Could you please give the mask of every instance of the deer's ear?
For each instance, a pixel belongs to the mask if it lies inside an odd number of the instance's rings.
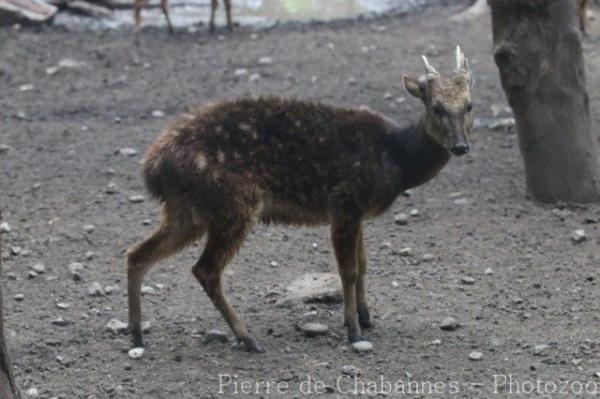
[[[402,75],[402,79],[405,87],[408,92],[413,96],[422,99],[424,98],[424,84],[418,80],[410,77],[406,75]]]

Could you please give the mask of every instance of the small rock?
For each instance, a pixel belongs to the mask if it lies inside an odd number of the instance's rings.
[[[600,378],[600,371],[599,371],[595,373],[595,376],[599,378]]]
[[[301,330],[306,337],[314,337],[327,334],[329,331],[329,327],[326,325],[319,323],[308,323],[301,326]]]
[[[27,275],[29,279],[33,279],[39,275],[37,273],[33,271],[29,271]]]
[[[388,241],[383,241],[382,243],[381,241],[379,248],[382,249],[387,249],[391,247],[391,243]]]
[[[151,114],[152,114],[153,117],[158,118],[164,118],[165,116],[165,115],[164,111],[157,109],[155,110],[153,110]]]
[[[57,302],[56,305],[59,309],[65,310],[69,308],[70,306],[70,304],[69,303],[61,302]]]
[[[213,329],[214,330],[210,330],[204,335],[203,342],[204,344],[208,344],[214,342],[223,343],[227,343],[229,340],[228,336],[223,332],[219,330]]]
[[[471,277],[465,276],[466,277],[462,277],[460,281],[461,281],[462,284],[467,285],[471,285],[475,284],[475,279]]]
[[[408,224],[408,219],[409,219],[407,215],[403,213],[399,213],[395,215],[394,216],[394,222],[399,225],[404,225]]]
[[[492,275],[493,273],[493,269],[491,268],[487,268],[484,270],[484,274],[487,275]]]
[[[267,56],[264,56],[259,58],[258,63],[262,65],[268,65],[273,63],[273,59],[271,57]]]
[[[571,237],[571,240],[576,244],[580,243],[586,240],[587,239],[586,234],[584,229],[579,229],[574,231]]]
[[[88,233],[92,233],[95,229],[95,226],[91,224],[87,224],[83,226],[83,228],[84,232],[90,234]]]
[[[239,77],[243,76],[248,75],[248,69],[244,68],[239,68],[234,71],[234,75],[237,77]]]
[[[453,331],[459,328],[460,326],[459,322],[454,318],[452,317],[446,317],[441,323],[439,327],[443,330],[446,331]]]
[[[31,397],[35,397],[39,396],[39,392],[37,388],[33,387],[31,388],[29,388],[26,392],[26,396]]]
[[[467,205],[471,202],[466,198],[460,198],[453,201],[453,203],[457,205]]]
[[[306,321],[310,320],[314,320],[317,316],[318,314],[316,310],[312,310],[314,311],[310,311],[303,314],[302,319],[302,320]]]
[[[145,197],[142,195],[132,195],[127,199],[132,203],[140,203],[145,201]]]
[[[436,339],[432,341],[431,340],[431,345],[437,346],[441,345],[442,341],[440,339]]]
[[[6,152],[10,150],[12,148],[10,147],[9,146],[4,144],[0,144],[0,153]]]
[[[14,299],[16,301],[23,301],[24,299],[24,294],[18,293],[20,294],[15,294]]]
[[[62,317],[58,317],[51,322],[51,324],[58,326],[66,326],[72,323]]]
[[[138,154],[139,153],[136,149],[128,147],[124,147],[126,148],[122,148],[118,151],[120,155],[129,156],[134,156]]]
[[[144,295],[154,295],[156,294],[156,290],[151,286],[145,285],[141,287],[141,293]]]
[[[23,92],[30,91],[34,89],[34,86],[31,84],[27,84],[19,86],[19,91]]]
[[[85,258],[88,260],[92,260],[95,256],[95,253],[92,251],[87,251],[85,254]]]
[[[111,319],[105,326],[105,330],[110,332],[114,334],[118,334],[126,332],[128,328],[128,324],[117,319]]]
[[[42,263],[37,263],[32,266],[32,270],[37,273],[40,274],[44,274],[45,272],[45,265]]]
[[[12,255],[17,256],[22,252],[22,248],[19,246],[13,246],[9,248]]]
[[[270,264],[271,267],[276,267],[278,266],[278,262],[276,261],[271,261]]]
[[[473,361],[479,361],[483,359],[483,353],[475,351],[472,351],[468,356],[469,359]]]
[[[387,100],[391,99],[395,96],[390,92],[385,92],[383,98]]]
[[[107,186],[105,190],[105,193],[108,194],[114,194],[118,193],[118,187],[115,182],[110,182]]]
[[[128,356],[132,359],[139,359],[143,356],[144,352],[144,348],[140,347],[135,347],[137,348],[132,348],[132,349],[128,351]]]
[[[249,82],[256,82],[260,80],[261,79],[261,75],[258,73],[254,73],[250,75],[248,79]]]
[[[421,259],[422,259],[423,262],[429,262],[433,260],[434,258],[435,257],[431,254],[424,254]]]
[[[352,365],[344,365],[341,370],[343,374],[348,375],[354,377],[356,376],[360,376],[362,374],[362,370]]]
[[[411,209],[409,213],[409,214],[411,217],[415,217],[419,216],[420,213],[418,209],[414,208],[416,209]]]
[[[399,252],[400,256],[407,257],[409,257],[413,255],[413,251],[412,248],[408,247],[404,248],[402,248]]]
[[[541,356],[544,351],[550,346],[546,344],[538,344],[540,345],[535,345],[533,348],[533,354],[537,356]]]
[[[353,343],[351,346],[353,350],[354,351],[358,353],[365,353],[370,352],[373,350],[373,346],[370,342],[366,341],[360,341]]]
[[[392,287],[397,288],[399,287],[399,283],[396,281],[392,281],[391,283]]]
[[[583,359],[573,359],[572,362],[575,366],[577,366],[583,362]]]
[[[100,296],[104,294],[103,288],[99,282],[94,282],[87,288],[87,292],[89,296]]]
[[[488,124],[488,128],[492,129],[493,130],[507,130],[515,126],[515,119],[511,117],[506,117],[508,118],[500,118],[493,121]]]
[[[71,278],[76,281],[80,281],[82,279],[81,274],[84,268],[82,264],[78,262],[74,262],[70,264],[69,264],[68,268]]]
[[[10,233],[11,231],[10,225],[8,223],[4,222],[2,223],[0,223],[0,232],[6,233]]]

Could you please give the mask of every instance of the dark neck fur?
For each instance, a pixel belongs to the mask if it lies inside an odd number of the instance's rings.
[[[401,191],[420,185],[428,181],[437,175],[450,159],[450,155],[446,148],[435,141],[425,130],[424,116],[416,123],[403,128],[397,126],[392,132],[389,153],[394,163],[399,169],[400,177]]]

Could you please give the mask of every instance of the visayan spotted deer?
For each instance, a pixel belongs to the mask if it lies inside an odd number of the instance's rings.
[[[141,12],[148,2],[148,0],[134,0],[134,8],[135,30],[139,31],[141,23]],[[214,33],[215,29],[215,14],[220,0],[211,0],[211,5],[209,27],[209,32]],[[174,30],[170,20],[168,0],[161,0],[160,6],[166,20],[169,32],[173,33]],[[230,33],[233,29],[233,24],[231,14],[231,0],[223,0],[226,12],[227,26]]]
[[[403,128],[390,119],[364,108],[339,108],[317,103],[268,97],[220,102],[183,115],[162,132],[145,155],[143,173],[148,191],[162,202],[164,216],[160,225],[149,238],[128,250],[128,280],[129,324],[135,346],[143,346],[140,296],[143,277],[155,262],[172,254],[207,234],[205,248],[191,271],[232,330],[239,343],[248,351],[263,352],[263,348],[250,333],[226,298],[222,284],[223,271],[256,222],[331,226],[331,237],[343,287],[344,319],[350,343],[361,340],[361,329],[372,326],[366,299],[365,276],[367,265],[363,241],[362,221],[384,213],[402,191],[423,184],[437,175],[453,155],[465,155],[469,150],[468,138],[473,124],[471,96],[471,74],[467,60],[457,46],[455,71],[451,77],[443,79],[425,57],[426,74],[417,79],[402,75],[404,85],[408,92],[422,101],[426,109],[416,123]]]

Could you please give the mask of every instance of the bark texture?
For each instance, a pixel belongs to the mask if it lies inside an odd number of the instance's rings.
[[[546,202],[564,201],[582,203],[600,200],[600,171],[598,142],[592,137],[592,132],[582,50],[579,36],[575,5],[572,0],[488,0],[491,7],[495,62],[499,69],[503,88],[515,115],[520,147],[524,159],[528,194],[535,200]]]
[[[4,335],[3,316],[2,289],[0,283],[0,399],[19,399],[19,394],[14,379],[12,371],[12,365],[9,358]],[[1,275],[2,268],[1,261],[2,263],[1,250],[1,232],[0,234],[0,277]],[[0,221],[2,220],[2,216],[0,212]]]

